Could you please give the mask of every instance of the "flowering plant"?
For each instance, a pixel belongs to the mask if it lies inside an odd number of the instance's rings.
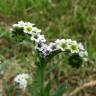
[[[46,85],[45,82],[44,83],[46,76],[46,67],[49,61],[56,55],[62,52],[66,53],[68,57],[68,61],[71,66],[74,67],[79,68],[81,66],[82,62],[87,60],[88,55],[87,51],[84,47],[82,43],[78,43],[76,40],[66,39],[58,39],[54,42],[50,42],[48,45],[44,36],[41,32],[41,29],[39,29],[33,24],[29,22],[26,22],[20,21],[16,24],[14,24],[12,30],[11,28],[12,34],[18,41],[19,36],[22,36],[22,38],[20,38],[21,41],[27,37],[31,39],[34,45],[36,56],[35,63],[37,67],[37,73],[38,77],[36,81],[37,81],[39,85],[38,86],[39,86],[37,91],[35,90],[32,94],[32,96],[49,96],[50,90],[49,92],[50,88],[51,90],[50,79]],[[19,88],[24,90],[26,89],[28,82],[28,80],[30,76],[28,74],[24,73],[22,74],[17,75],[14,79],[15,83],[17,83],[19,84]],[[64,92],[64,83],[56,92],[53,96],[62,96],[62,95]],[[38,85],[35,85],[33,86],[37,86]],[[60,91],[61,90],[63,91]]]

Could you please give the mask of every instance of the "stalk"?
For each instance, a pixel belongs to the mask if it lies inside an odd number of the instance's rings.
[[[44,76],[45,78],[44,74],[44,70],[45,70],[44,66],[41,66],[40,71],[40,96],[44,96]]]
[[[39,66],[38,66],[38,75],[37,76],[39,76],[37,77],[38,78],[38,82],[39,82],[39,90],[40,90],[40,95],[39,96],[44,96],[45,92],[44,92],[45,68],[46,68],[46,65],[44,60],[40,60],[40,62],[39,62]],[[39,77],[39,78],[38,77]]]

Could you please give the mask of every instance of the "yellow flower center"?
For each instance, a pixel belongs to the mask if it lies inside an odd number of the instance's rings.
[[[77,46],[73,44],[71,46],[71,50],[74,50],[72,51],[77,50]]]
[[[26,26],[26,31],[31,32],[32,31],[32,27],[30,26]]]
[[[67,47],[66,43],[62,43],[61,46],[63,49],[66,49]]]

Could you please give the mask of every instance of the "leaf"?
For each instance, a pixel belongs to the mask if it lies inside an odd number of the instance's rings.
[[[50,96],[51,85],[51,81],[49,81],[45,88],[45,96]]]
[[[76,69],[80,68],[81,64],[82,66],[83,59],[77,54],[75,53],[71,55],[68,60],[69,64],[70,65],[74,68],[78,68]]]
[[[55,95],[52,96],[62,96],[67,89],[68,84],[69,83],[65,82],[64,83],[60,85],[55,94]]]

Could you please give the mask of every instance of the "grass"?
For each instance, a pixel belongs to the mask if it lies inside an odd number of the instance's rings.
[[[30,54],[32,50],[31,42],[26,42],[26,41],[21,44],[16,43],[14,40],[11,36],[9,30],[9,26],[13,24],[13,22],[17,22],[19,20],[31,21],[31,22],[35,23],[38,27],[42,29],[46,37],[49,41],[53,41],[57,38],[70,38],[75,39],[84,43],[85,44],[88,51],[90,60],[88,64],[84,64],[84,67],[80,68],[80,69],[75,71],[65,64],[66,65],[62,65],[64,62],[60,56],[62,56],[62,54],[58,56],[60,60],[56,59],[52,60],[56,63],[60,63],[59,69],[57,69],[64,73],[62,74],[72,83],[70,84],[74,84],[74,82],[78,85],[85,80],[87,80],[90,76],[91,75],[95,75],[94,72],[96,72],[96,64],[95,66],[96,60],[96,14],[95,9],[96,11],[96,1],[94,0],[46,0],[1,0],[0,3],[0,21],[1,21],[0,25],[2,25],[0,28],[0,59],[3,63],[2,64],[7,62],[8,60],[8,66],[10,61],[10,67],[8,67],[5,73],[4,78],[9,79],[9,78],[6,78],[7,74],[10,78],[14,75],[15,74],[19,72],[25,72],[29,70],[31,71],[30,66],[32,66],[33,67],[32,71],[34,68],[33,64],[32,60],[34,60],[32,54],[34,55],[34,53]],[[21,66],[18,69],[17,66]],[[76,81],[74,81],[74,78],[76,78]],[[12,76],[10,74],[13,72]],[[57,81],[55,80],[57,84],[58,79]],[[0,68],[3,69],[3,68],[4,67]],[[15,71],[15,72],[12,71],[16,70]],[[62,75],[61,77],[59,79],[61,79]],[[3,26],[2,24],[3,21]],[[15,65],[15,70],[14,68]],[[69,79],[71,78],[72,80]]]

